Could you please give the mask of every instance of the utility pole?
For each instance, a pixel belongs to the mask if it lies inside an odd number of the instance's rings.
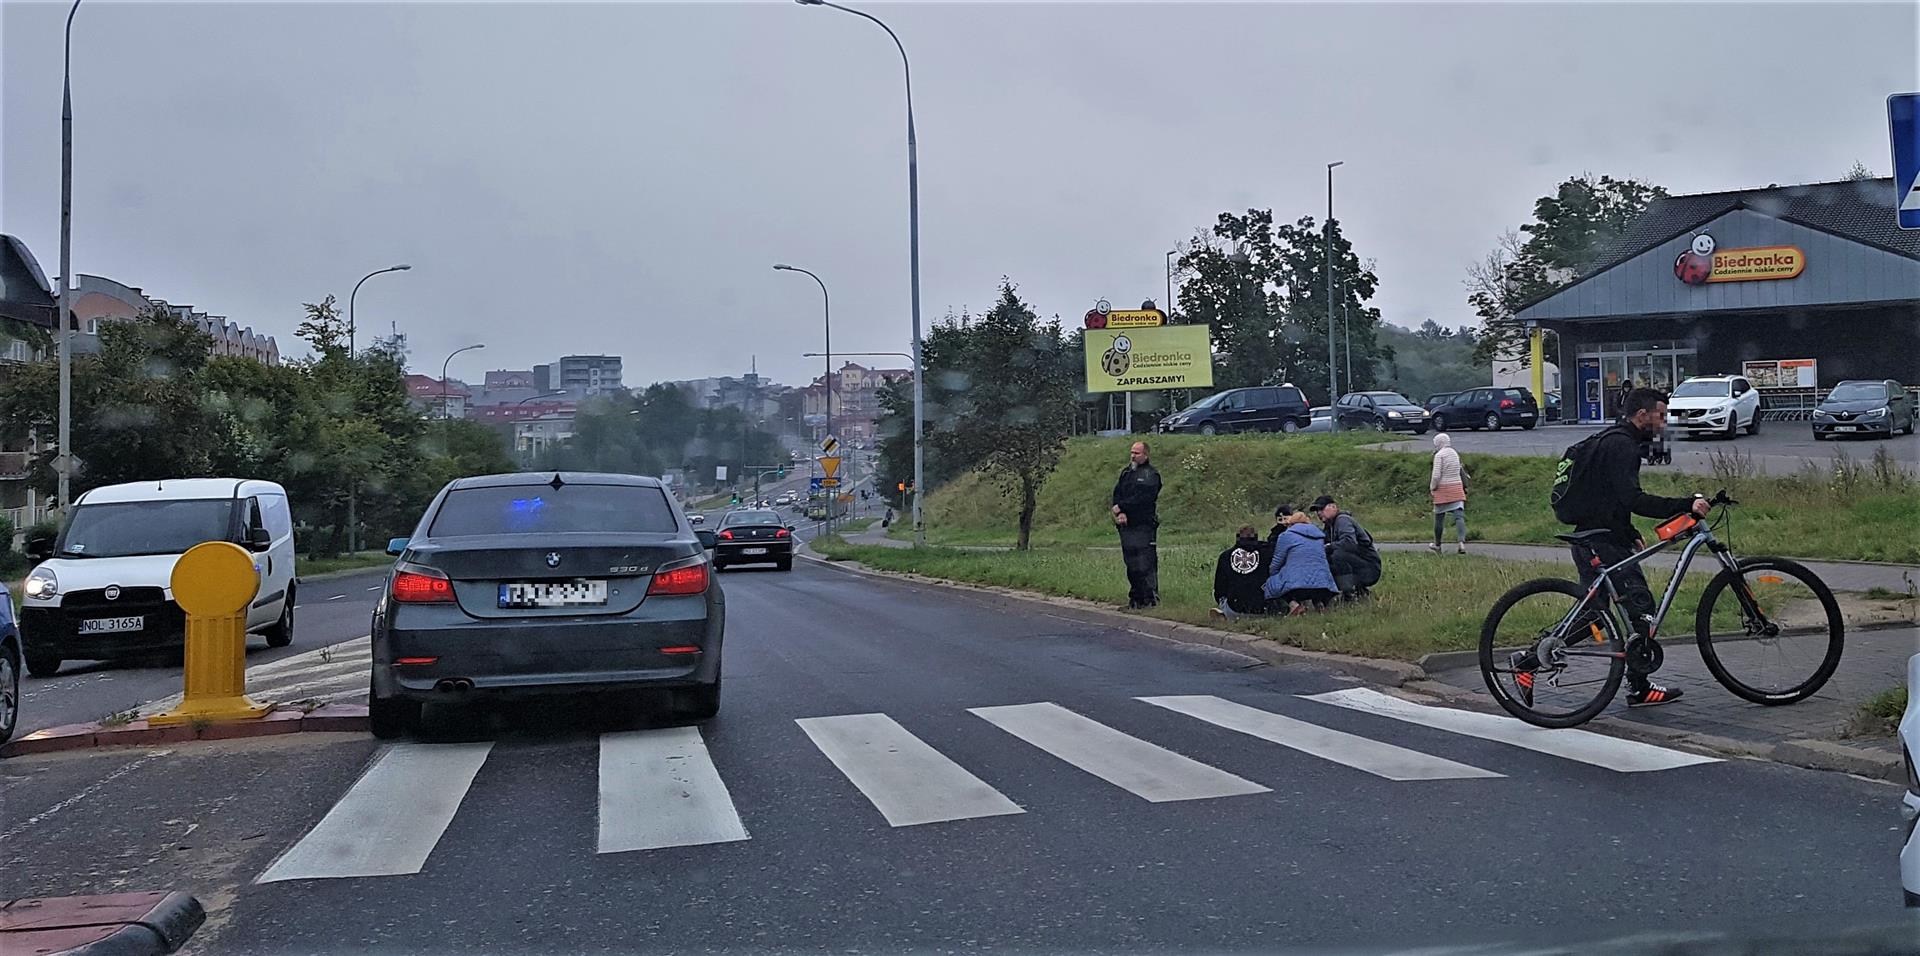
[[[78,284],[72,270],[71,249],[72,125],[70,68],[72,25],[80,0],[74,0],[66,20],[63,68],[61,217],[60,228],[59,353],[58,408],[57,438],[59,453],[55,461],[57,468],[57,506],[64,515],[70,506],[70,481],[74,458],[71,440],[72,403],[72,302]]]
[[[1327,163],[1327,187],[1328,209],[1324,232],[1325,269],[1327,274],[1327,307],[1329,374],[1330,391],[1329,406],[1337,403],[1339,396],[1339,385],[1335,349],[1336,342],[1333,318],[1333,301],[1335,285],[1335,263],[1333,245],[1334,201],[1333,182],[1333,170],[1343,164],[1344,160]],[[1333,420],[1337,431],[1337,415]]]

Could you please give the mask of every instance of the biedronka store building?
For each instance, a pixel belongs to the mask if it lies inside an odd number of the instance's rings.
[[[1766,407],[1783,412],[1810,407],[1815,398],[1845,379],[1894,379],[1911,388],[1920,381],[1920,231],[1902,231],[1895,223],[1895,187],[1891,179],[1868,179],[1658,198],[1596,265],[1578,280],[1524,307],[1516,317],[1560,334],[1559,363],[1570,394],[1563,396],[1568,416],[1590,423],[1614,419],[1625,387],[1649,386],[1666,391],[1692,375],[1745,374],[1761,389]]]

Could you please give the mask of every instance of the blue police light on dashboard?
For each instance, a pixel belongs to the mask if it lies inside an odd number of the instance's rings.
[[[539,524],[546,503],[542,497],[512,499],[509,504],[507,524],[514,531],[524,531],[532,529]]]

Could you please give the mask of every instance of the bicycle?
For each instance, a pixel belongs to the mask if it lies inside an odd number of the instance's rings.
[[[1844,643],[1844,621],[1829,586],[1803,565],[1785,558],[1769,556],[1741,559],[1714,532],[1727,524],[1737,503],[1722,490],[1709,501],[1723,510],[1709,523],[1686,513],[1660,525],[1656,542],[1609,567],[1589,553],[1597,575],[1591,588],[1560,578],[1533,579],[1512,588],[1496,602],[1483,625],[1479,651],[1480,669],[1490,693],[1510,715],[1537,726],[1557,729],[1579,725],[1599,714],[1614,699],[1630,661],[1656,671],[1665,656],[1657,636],[1682,587],[1693,558],[1705,547],[1723,567],[1705,587],[1695,618],[1695,636],[1703,661],[1715,679],[1739,698],[1761,705],[1786,705],[1808,698],[1825,684],[1838,666]],[[1684,543],[1673,573],[1651,619],[1652,640],[1639,638],[1624,618],[1613,576],[1679,543]],[[1571,545],[1581,546],[1610,532],[1598,530],[1555,535]],[[1512,666],[1518,651],[1532,650],[1540,666],[1529,672]]]

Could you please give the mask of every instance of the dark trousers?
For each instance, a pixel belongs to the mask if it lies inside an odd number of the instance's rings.
[[[1276,613],[1285,613],[1293,602],[1321,609],[1327,608],[1333,600],[1339,596],[1337,592],[1316,588],[1302,588],[1285,591],[1276,600]]]
[[[1381,577],[1381,566],[1377,563],[1346,552],[1336,550],[1328,553],[1329,567],[1342,593],[1349,594],[1361,589],[1368,588],[1378,583]]]
[[[1657,606],[1640,564],[1618,570],[1609,576],[1635,634],[1642,638],[1651,638],[1651,616]],[[1591,566],[1591,559],[1597,555],[1604,567],[1609,567],[1631,556],[1636,550],[1613,542],[1599,541],[1590,546],[1575,545],[1571,548],[1582,586],[1591,586],[1597,578],[1599,571]],[[1647,672],[1638,669],[1630,655],[1626,677],[1631,690],[1643,689],[1648,685]]]
[[[1139,528],[1124,526],[1119,529],[1123,560],[1129,584],[1129,606],[1134,607],[1152,606],[1158,603],[1157,556],[1156,531],[1153,527]]]

